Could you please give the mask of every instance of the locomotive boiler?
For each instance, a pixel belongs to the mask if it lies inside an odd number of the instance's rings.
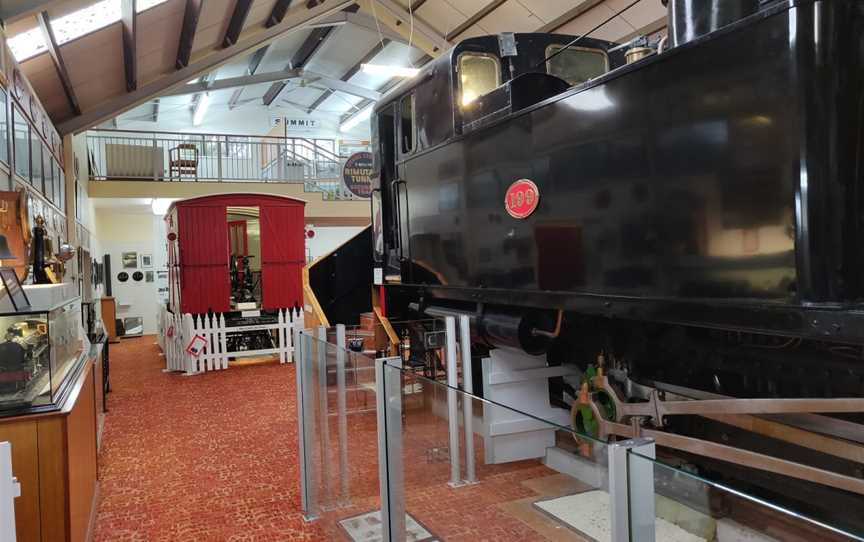
[[[864,252],[862,165],[864,114],[864,3],[851,0],[700,1],[670,0],[669,38],[623,45],[592,38],[549,34],[508,34],[465,39],[382,99],[374,110],[373,266],[387,318],[400,320],[448,314],[470,314],[476,347],[516,349],[545,357],[547,365],[572,366],[576,376],[549,379],[551,403],[571,410],[578,429],[598,422],[605,436],[632,437],[644,432],[705,471],[781,500],[806,494],[806,509],[841,522],[853,522],[837,503],[864,504],[864,468],[851,458],[864,449]],[[720,438],[755,457],[784,457],[806,470],[743,470],[720,445]],[[832,445],[816,450],[795,431],[826,437]],[[587,410],[579,407],[584,390],[593,398]]]

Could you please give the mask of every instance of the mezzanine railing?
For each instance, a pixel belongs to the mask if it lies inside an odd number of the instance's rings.
[[[192,181],[225,182],[268,182],[303,183],[305,191],[324,192],[327,199],[355,199],[344,187],[340,177],[344,161],[335,151],[335,141],[308,138],[135,131],[129,130],[93,130],[87,133],[88,152],[90,164],[90,178],[94,180],[140,180],[186,182]]]

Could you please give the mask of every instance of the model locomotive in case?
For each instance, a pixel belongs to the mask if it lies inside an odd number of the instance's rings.
[[[69,382],[84,358],[85,342],[79,316],[81,312],[80,297],[64,300],[57,299],[48,290],[61,290],[68,285],[49,285],[24,287],[35,308],[22,312],[4,312],[11,307],[0,306],[0,331],[0,416],[5,411],[20,411],[31,407],[50,408],[59,403]]]

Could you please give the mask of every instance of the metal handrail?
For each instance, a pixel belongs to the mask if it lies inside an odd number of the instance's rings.
[[[268,182],[303,183],[305,191],[324,192],[326,199],[356,199],[343,185],[340,174],[345,161],[335,153],[307,138],[265,136],[99,129],[88,132],[87,141],[90,164],[90,178],[94,180],[122,179],[127,180],[238,182]],[[179,152],[181,148],[190,152]]]

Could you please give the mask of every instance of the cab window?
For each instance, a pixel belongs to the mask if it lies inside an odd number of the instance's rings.
[[[400,129],[401,151],[404,155],[410,153],[414,150],[415,144],[415,117],[414,96],[413,93],[403,97],[400,103]]]
[[[608,57],[603,50],[572,47],[557,54],[565,45],[555,44],[546,48],[546,57],[554,56],[547,61],[547,72],[566,81],[571,85],[577,85],[604,74],[608,71]]]
[[[460,55],[457,62],[457,68],[459,79],[459,97],[460,103],[463,107],[469,104],[479,97],[497,88],[501,83],[501,72],[499,59],[495,56],[487,53],[481,53],[465,52]]]

